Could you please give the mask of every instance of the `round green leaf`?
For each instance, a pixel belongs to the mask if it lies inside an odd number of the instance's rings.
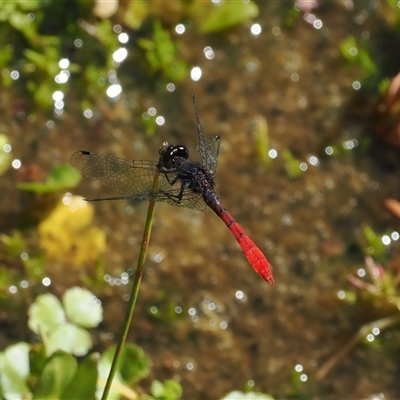
[[[26,378],[29,372],[29,352],[30,346],[25,343],[19,343],[7,348],[4,353],[0,353],[0,378],[1,394],[8,399],[25,398],[29,393],[29,389],[26,383]]]
[[[29,374],[30,370],[29,361],[29,352],[31,347],[29,344],[22,342],[9,346],[4,352],[4,356],[6,360],[15,371],[22,379],[26,379]]]
[[[253,392],[245,393],[238,391],[232,391],[221,399],[222,400],[275,400],[270,395],[262,394],[264,393]]]
[[[144,378],[148,375],[150,367],[150,363],[149,359],[145,353],[142,348],[132,343],[126,345],[122,354],[119,365],[119,370],[121,375],[125,382],[132,383]]]
[[[33,392],[33,399],[38,399],[42,400],[49,399],[59,399],[61,394],[71,381],[77,370],[77,362],[75,358],[63,352],[56,352],[49,360],[44,367],[38,382]]]
[[[81,363],[80,363],[77,371],[74,377],[60,397],[60,400],[81,399],[94,399],[96,391],[98,374],[97,366],[99,358],[99,353],[94,353],[89,356]]]
[[[30,307],[28,313],[29,317],[28,324],[29,328],[35,333],[45,335],[53,328],[58,325],[65,323],[66,320],[64,311],[60,302],[53,294],[45,294],[37,297],[34,303]]]
[[[159,380],[154,380],[151,385],[151,392],[153,396],[157,399],[170,400],[177,400],[181,398],[182,392],[182,388],[180,384],[176,381],[170,379],[163,382],[157,381]]]
[[[46,350],[48,355],[58,350],[63,350],[68,353],[78,356],[82,356],[86,354],[92,346],[91,337],[87,331],[73,324],[67,323],[68,324],[61,325],[55,328],[47,338],[46,343]]]
[[[90,291],[78,287],[74,287],[66,291],[63,297],[63,302],[66,313],[69,320],[83,327],[89,328],[98,326],[98,325],[102,320],[102,308],[99,300]]]

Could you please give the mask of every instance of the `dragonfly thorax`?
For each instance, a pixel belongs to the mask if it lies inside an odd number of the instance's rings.
[[[183,160],[183,162],[178,166],[177,171],[177,175],[181,181],[185,183],[185,185],[196,193],[199,193],[203,195],[206,191],[214,189],[214,179],[212,175],[208,172],[206,167],[200,163],[196,162],[187,161]]]

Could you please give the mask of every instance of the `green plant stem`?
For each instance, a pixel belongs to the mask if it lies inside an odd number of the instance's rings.
[[[103,393],[101,399],[106,400],[108,396],[117,368],[118,361],[121,355],[128,334],[132,319],[138,295],[139,289],[143,274],[143,269],[147,253],[147,251],[151,233],[153,218],[155,205],[155,201],[151,200],[149,203],[145,226],[136,272],[134,278],[132,290],[124,322],[122,333],[118,342],[111,367]],[[154,178],[152,190],[154,192],[158,189],[159,181],[159,172],[157,171]]]

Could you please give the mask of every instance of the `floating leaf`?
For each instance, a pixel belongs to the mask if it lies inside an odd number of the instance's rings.
[[[194,7],[199,6],[203,8],[202,17],[200,24],[200,31],[205,33],[218,32],[242,23],[258,16],[259,12],[258,6],[253,1],[244,2],[240,1],[238,2],[224,2],[216,4],[210,3],[208,4],[194,3]],[[200,14],[196,13],[193,13],[194,16]]]
[[[68,164],[62,164],[53,168],[53,169],[48,176],[45,182],[23,182],[17,183],[17,188],[21,190],[31,191],[37,193],[41,194],[46,193],[51,193],[75,187],[81,179],[81,175],[74,168]]]
[[[88,328],[96,327],[102,320],[102,308],[98,299],[94,295],[94,294],[87,290],[79,287],[76,287],[69,289],[64,293],[63,302],[66,314],[69,320],[83,327]]]
[[[45,335],[52,329],[59,325],[65,323],[66,320],[64,311],[61,303],[53,294],[44,294],[37,297],[34,303],[30,307],[28,311],[29,318],[28,323],[29,328],[34,332],[38,334]]]
[[[56,352],[49,360],[46,364],[40,377],[38,383],[33,392],[33,399],[38,399],[43,400],[50,399],[48,400],[58,399],[70,383],[77,370],[77,362],[75,358],[63,352]]]
[[[119,362],[119,370],[124,381],[130,383],[130,384],[136,382],[141,379],[146,377],[148,375],[150,367],[150,362],[147,356],[141,347],[134,344],[126,344]]]
[[[29,353],[31,346],[26,343],[21,342],[10,346],[4,351],[4,355],[5,359],[12,367],[21,379],[26,379],[29,374]]]
[[[66,323],[58,326],[47,336],[45,345],[47,355],[52,354],[56,351],[61,350],[73,355],[80,356],[86,355],[92,346],[91,336],[86,330],[70,323]]]
[[[228,394],[221,399],[222,400],[275,400],[272,396],[261,393],[255,392],[244,393],[239,391],[233,391]]]
[[[25,382],[29,371],[29,352],[30,346],[25,343],[18,343],[5,349],[4,353],[0,353],[0,382],[2,397],[9,399],[26,398],[29,393],[29,389]]]
[[[96,388],[98,376],[98,370],[97,366],[99,355],[95,353],[86,358],[82,363],[80,363],[77,371],[74,377],[60,397],[60,400],[81,399],[90,399],[94,398],[94,393],[96,392]]]
[[[182,388],[180,384],[176,381],[170,379],[163,382],[156,380],[152,382],[150,390],[154,398],[162,400],[176,400],[180,398],[182,394]]]

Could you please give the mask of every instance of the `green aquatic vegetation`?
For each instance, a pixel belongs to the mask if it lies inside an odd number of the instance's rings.
[[[141,0],[137,0],[129,2],[127,7],[124,13],[124,21],[126,25],[135,30],[140,28],[145,20],[149,16],[150,10],[150,6],[149,2]]]
[[[23,270],[28,276],[31,282],[39,282],[44,276],[44,269],[43,265],[44,259],[44,254],[40,252],[37,254],[29,254],[29,250],[26,241],[19,231],[15,231],[8,235],[4,234],[0,235],[0,252],[3,256],[0,265],[0,297],[8,297],[9,293],[9,289],[11,285],[19,284],[18,278],[20,275],[20,271]]]
[[[153,136],[155,134],[157,126],[156,120],[157,116],[155,115],[150,115],[147,111],[143,113],[141,119],[147,135],[149,136]]]
[[[21,253],[25,250],[26,244],[20,232],[15,230],[11,235],[1,234],[0,237],[0,241],[4,247],[2,249],[5,255],[9,257],[19,257]]]
[[[285,149],[282,151],[282,155],[285,162],[285,166],[287,174],[291,179],[296,178],[300,176],[303,172],[301,168],[301,162],[297,159],[294,156],[289,149]]]
[[[258,156],[261,161],[264,165],[270,165],[271,159],[269,156],[270,147],[269,143],[268,126],[267,119],[261,116],[258,116],[253,122],[254,129],[253,130],[255,136],[256,142],[256,148]]]
[[[0,176],[4,174],[9,168],[11,165],[12,158],[13,158],[11,150],[11,146],[9,145],[10,141],[8,137],[4,134],[0,133]],[[10,151],[6,150],[8,145]]]
[[[356,300],[366,302],[369,310],[372,307],[379,311],[384,317],[362,325],[359,329],[349,340],[346,344],[341,346],[327,361],[318,371],[316,375],[316,381],[322,381],[327,375],[339,362],[343,358],[356,346],[361,342],[370,346],[376,347],[382,345],[382,341],[380,337],[381,331],[400,323],[400,273],[396,270],[390,271],[374,261],[369,255],[365,259],[365,277],[361,278],[354,275],[348,277],[349,281],[358,289],[358,293],[347,292],[341,291],[341,299],[349,301],[350,298],[353,304]]]
[[[137,41],[139,45],[144,51],[145,49],[146,58],[151,67],[154,72],[161,72],[164,77],[173,80],[180,80],[185,78],[188,74],[188,68],[186,62],[177,59],[177,53],[178,49],[176,44],[172,41],[169,33],[163,29],[160,21],[156,20],[153,24],[153,39],[148,39],[142,38]]]
[[[0,21],[8,24],[23,35],[31,44],[35,44],[38,40],[38,21],[42,19],[42,14],[40,10],[40,0],[34,0],[26,1],[20,0],[16,0],[14,1],[8,1],[0,2]],[[33,19],[27,18],[26,12],[37,12],[39,18]]]
[[[21,182],[17,183],[17,188],[21,190],[29,191],[40,194],[48,193],[52,193],[67,189],[73,188],[79,183],[81,179],[81,175],[72,167],[68,164],[62,164],[53,168],[49,174],[45,182]]]
[[[164,400],[172,400],[179,399],[182,394],[182,388],[178,382],[170,379],[163,382],[156,380],[153,381],[150,388],[151,396],[147,395],[144,398],[144,400],[157,400],[155,399]]]
[[[45,347],[47,356],[49,356],[58,350],[62,350],[70,354],[81,356],[85,355],[92,346],[91,336],[85,328],[94,328],[102,321],[102,309],[99,303],[93,302],[93,294],[86,290],[77,287],[67,290],[64,294],[62,304],[53,294],[48,294],[40,295],[30,307],[28,313],[29,317],[28,324],[31,330],[41,336]]]
[[[265,394],[257,392],[251,392],[245,393],[238,391],[232,391],[220,399],[223,400],[275,400],[272,396]]]
[[[376,257],[380,257],[384,255],[386,247],[382,241],[382,236],[378,234],[368,225],[364,224],[362,228],[363,234],[365,240],[362,240],[362,243],[364,246],[366,254],[372,254]]]
[[[30,254],[29,247],[27,244],[20,231],[15,231],[8,235],[4,234],[0,235],[0,253],[4,254],[0,266],[8,266],[8,268],[0,268],[0,296],[8,297],[9,286],[17,284],[17,278],[21,269],[27,274],[31,282],[37,282],[42,280],[45,276],[44,261],[44,255],[41,251],[39,254]]]
[[[60,351],[53,354],[45,364],[42,373],[40,374],[38,382],[33,393],[34,398],[46,399],[59,398],[57,399],[86,398],[92,398],[96,388],[97,380],[97,358],[95,354],[88,357],[82,362],[78,364],[77,360],[69,354]]]
[[[30,308],[28,324],[31,329],[42,338],[43,342],[32,345],[22,342],[11,345],[0,352],[0,392],[3,398],[8,399],[21,398],[60,399],[83,398],[92,399],[99,396],[111,366],[115,351],[114,347],[107,349],[103,354],[93,353],[87,355],[92,346],[91,336],[86,329],[97,327],[102,320],[103,309],[100,303],[90,291],[75,287],[66,291],[61,302],[52,294],[39,295]],[[139,346],[129,343],[124,346],[118,365],[115,384],[111,389],[108,399],[139,398],[134,388],[137,383],[148,376],[150,369],[150,360]],[[155,381],[151,384],[150,395],[143,395],[146,400],[177,400],[183,392],[178,382],[167,380],[163,382]],[[86,356],[78,362],[77,356]]]
[[[217,4],[210,2],[192,2],[191,6],[189,10],[189,14],[198,24],[200,32],[209,33],[219,32],[238,25],[258,16],[259,12],[258,6],[253,1],[239,2],[229,2],[225,1]]]
[[[358,64],[361,68],[363,72],[364,78],[376,75],[377,71],[377,67],[370,55],[367,49],[363,48],[358,44],[353,36],[349,36],[344,40],[340,43],[339,48],[341,54],[344,58],[350,62]]]
[[[173,39],[168,29],[163,28],[161,20],[171,25],[171,21],[166,17],[166,10],[172,14],[174,23],[193,19],[198,30],[204,33],[218,32],[235,26],[256,17],[259,13],[257,5],[253,1],[241,2],[223,2],[217,5],[210,3],[178,1],[173,5],[167,5],[155,2],[133,1],[126,3],[119,3],[118,7],[109,18],[98,18],[95,2],[77,2],[72,10],[66,8],[66,3],[53,0],[44,2],[19,0],[10,2],[0,2],[0,45],[2,49],[0,56],[0,81],[3,85],[17,88],[23,92],[28,91],[33,101],[32,108],[37,107],[49,111],[55,108],[53,97],[55,91],[63,91],[66,106],[72,90],[83,109],[89,104],[96,103],[99,92],[106,98],[107,85],[111,72],[113,84],[124,79],[118,75],[134,72],[134,76],[146,76],[151,80],[155,76],[161,80],[176,81],[187,78],[189,70],[187,61],[179,57],[177,40]],[[128,27],[135,30],[135,39],[126,44],[120,43],[118,39],[119,31],[114,29],[123,20]],[[123,62],[129,67],[119,71],[119,65],[112,56],[123,46],[132,57]],[[67,67],[60,66],[60,61],[67,58],[69,63]],[[141,58],[146,58],[148,67],[142,62]]]

